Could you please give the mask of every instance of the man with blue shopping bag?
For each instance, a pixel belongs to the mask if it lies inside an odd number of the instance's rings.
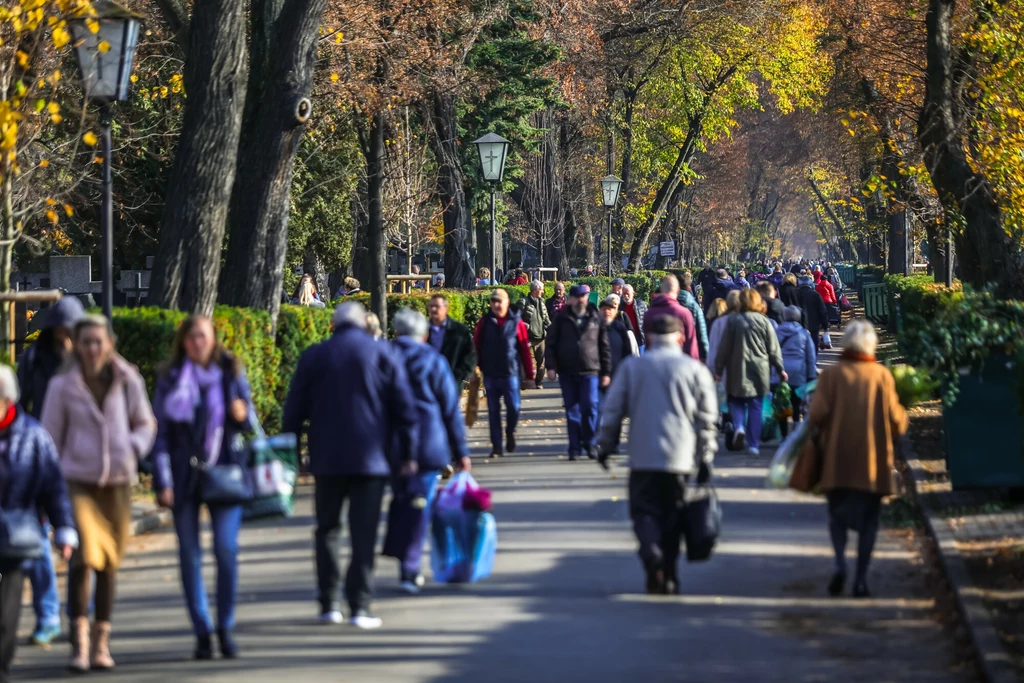
[[[695,473],[698,487],[707,484],[717,446],[718,401],[714,380],[706,366],[683,352],[681,346],[683,333],[681,325],[676,317],[662,316],[650,324],[646,352],[642,357],[626,359],[616,374],[602,409],[602,424],[598,441],[600,464],[607,469],[609,457],[624,418],[630,418],[628,449],[630,460],[629,492],[630,513],[647,579],[647,592],[651,594],[674,594],[679,592],[678,567],[681,519],[685,504],[684,493],[689,477]]]
[[[405,362],[417,411],[419,436],[415,457],[418,464],[418,473],[406,476],[399,474],[392,479],[392,500],[388,515],[388,529],[382,555],[398,558],[400,565],[400,586],[406,593],[417,594],[426,582],[420,570],[423,547],[441,470],[452,464],[467,473],[471,466],[464,421],[459,407],[460,391],[446,360],[427,343],[429,323],[422,314],[404,307],[394,316],[393,327],[397,338],[393,345]]]

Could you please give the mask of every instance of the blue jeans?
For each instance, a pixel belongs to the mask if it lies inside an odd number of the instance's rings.
[[[195,634],[199,636],[209,636],[213,629],[202,571],[202,551],[200,543],[200,504],[193,500],[184,500],[177,505],[174,512],[175,529],[178,537],[181,578],[188,610]],[[241,505],[217,505],[209,507],[213,531],[214,551],[217,567],[217,589],[216,593],[218,628],[230,630],[234,627],[236,597],[238,582],[238,536],[241,526],[243,510]]]
[[[417,475],[420,480],[426,502],[425,510],[413,532],[412,541],[407,549],[407,553],[401,563],[401,570],[404,575],[413,576],[421,573],[421,566],[424,544],[431,519],[432,506],[438,489],[439,472],[435,470]]]
[[[60,599],[57,587],[57,579],[50,544],[50,524],[43,524],[43,555],[38,559],[26,563],[26,570],[32,590],[32,596],[33,606],[36,617],[36,630],[54,627],[59,628],[61,624],[60,609]]]
[[[487,398],[489,418],[490,436],[492,447],[498,450],[502,450],[501,408],[499,400],[504,399],[507,416],[506,434],[513,434],[517,426],[521,407],[520,392],[520,381],[518,375],[505,378],[484,377],[484,382]]]
[[[745,438],[748,448],[756,449],[760,447],[762,427],[764,397],[760,396],[749,398],[739,398],[728,396],[728,403],[730,415],[734,428],[738,429],[742,426],[745,432]]]
[[[598,427],[599,381],[598,376],[560,375],[560,383],[567,420],[570,455],[580,455],[583,449],[588,449],[592,444]]]

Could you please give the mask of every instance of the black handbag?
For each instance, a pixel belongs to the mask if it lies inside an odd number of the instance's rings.
[[[710,558],[720,532],[722,523],[722,510],[714,489],[709,486],[698,486],[692,498],[688,496],[682,511],[682,532],[685,537],[687,558],[688,562],[706,561]]]
[[[0,510],[0,558],[14,560],[28,560],[37,559],[43,556],[43,546],[44,538],[43,529],[39,519],[39,513],[34,509]]]
[[[189,462],[192,469],[192,489],[199,501],[209,504],[230,505],[239,505],[251,501],[255,496],[254,486],[247,468],[237,464],[218,464],[210,465],[197,455],[192,455]],[[202,435],[206,430],[193,430],[192,453],[197,454],[204,454],[204,439]],[[201,404],[197,413],[197,424],[204,425],[206,416],[205,405]]]

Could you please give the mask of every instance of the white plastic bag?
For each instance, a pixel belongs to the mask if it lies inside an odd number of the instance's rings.
[[[794,430],[779,446],[770,464],[766,484],[766,488],[787,489],[798,456],[810,433],[810,429],[807,419],[797,424]]]
[[[463,505],[463,498],[467,490],[480,488],[474,478],[468,472],[460,471],[450,478],[448,482],[441,490],[438,494],[436,505],[439,511],[448,510],[461,510]]]
[[[829,331],[824,331],[822,339],[823,347],[826,349],[832,349],[833,347]]]

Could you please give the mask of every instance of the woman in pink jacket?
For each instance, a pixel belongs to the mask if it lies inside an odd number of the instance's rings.
[[[132,486],[137,480],[137,459],[147,454],[155,439],[156,425],[143,380],[136,368],[116,353],[107,318],[90,314],[76,324],[73,335],[73,356],[63,371],[52,380],[42,410],[42,421],[55,443],[69,491],[80,541],[69,566],[69,613],[72,619],[72,657],[68,667],[77,672],[114,668],[109,646],[116,575],[129,534]],[[95,622],[90,632],[88,612],[92,597],[92,575],[95,571]]]

